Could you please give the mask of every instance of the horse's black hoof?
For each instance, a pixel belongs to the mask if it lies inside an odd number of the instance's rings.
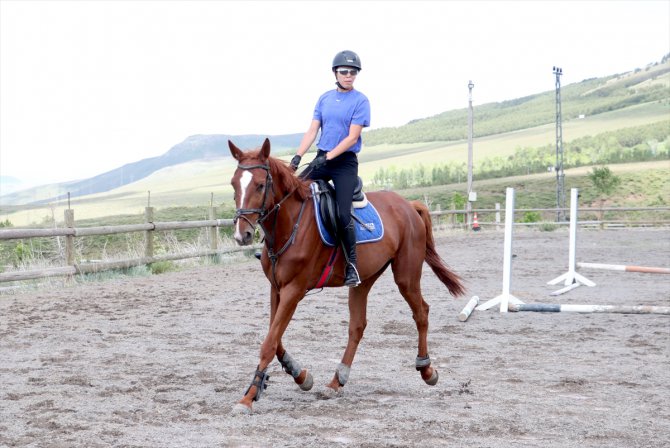
[[[261,254],[262,256],[261,252],[255,252],[254,254],[255,258],[259,260],[261,259]]]

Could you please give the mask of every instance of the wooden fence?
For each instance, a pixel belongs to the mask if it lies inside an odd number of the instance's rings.
[[[42,237],[65,237],[64,260],[65,266],[39,269],[4,272],[0,272],[0,282],[20,281],[55,276],[67,276],[127,268],[159,262],[201,257],[217,257],[223,254],[257,249],[263,246],[259,244],[253,246],[218,248],[218,232],[220,227],[232,226],[232,219],[216,219],[216,208],[209,207],[209,220],[161,222],[153,222],[154,207],[145,207],[145,223],[137,224],[91,227],[79,228],[75,227],[74,210],[70,209],[65,210],[65,227],[49,229],[0,229],[0,240],[28,239]],[[121,234],[119,233],[144,232],[144,255],[138,258],[118,261],[77,263],[75,259],[75,238],[87,236]],[[186,253],[154,255],[154,235],[156,231],[167,231],[202,228],[208,229],[209,248]],[[458,229],[466,227],[465,211],[460,210],[431,211],[434,226]],[[640,220],[580,221],[579,225],[583,226],[618,227],[627,225],[664,226],[670,224],[667,219]],[[474,210],[479,216],[479,224],[483,227],[493,226],[501,229],[501,207],[497,203],[495,209],[480,209]],[[579,209],[580,213],[585,212],[603,213],[608,212],[638,212],[653,213],[670,211],[670,207],[639,207],[637,208],[590,208]],[[516,216],[529,212],[556,214],[557,208],[549,209],[515,209]],[[568,225],[568,221],[559,223],[548,221],[530,223],[515,223],[515,225],[536,225],[547,224]]]

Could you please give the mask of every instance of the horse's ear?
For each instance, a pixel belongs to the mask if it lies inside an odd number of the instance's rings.
[[[236,160],[240,161],[241,158],[243,153],[242,152],[231,140],[228,140],[228,144],[232,155]]]
[[[266,138],[262,146],[261,151],[262,154],[264,159],[266,160],[269,158],[271,147],[270,143],[269,138]]]

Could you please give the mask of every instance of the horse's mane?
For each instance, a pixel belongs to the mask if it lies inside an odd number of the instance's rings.
[[[270,167],[270,173],[273,180],[275,191],[280,191],[285,195],[293,191],[297,199],[304,200],[309,196],[309,181],[305,181],[296,176],[294,172],[285,161],[269,156],[267,161]],[[252,160],[258,161],[262,159],[261,148],[243,153],[243,158],[247,164]]]
[[[309,181],[305,181],[296,176],[295,172],[290,168],[287,162],[270,156],[268,160],[270,167],[270,171],[276,188],[277,188],[285,194],[287,194],[295,190],[294,195],[301,200],[303,200],[307,198],[309,194]]]

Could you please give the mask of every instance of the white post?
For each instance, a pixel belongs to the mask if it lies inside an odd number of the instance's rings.
[[[576,272],[576,243],[578,215],[578,188],[571,188],[570,218],[569,263],[568,272],[548,282],[547,285],[555,285],[564,280],[565,287],[549,294],[551,295],[559,295],[574,289],[582,284],[592,287],[596,284]]]
[[[513,231],[515,202],[515,194],[513,188],[507,187],[506,192],[505,221],[504,248],[503,259],[503,283],[501,295],[494,298],[475,308],[477,310],[486,310],[500,303],[500,312],[504,313],[508,312],[509,303],[520,304],[524,303],[511,294],[512,254]]]

